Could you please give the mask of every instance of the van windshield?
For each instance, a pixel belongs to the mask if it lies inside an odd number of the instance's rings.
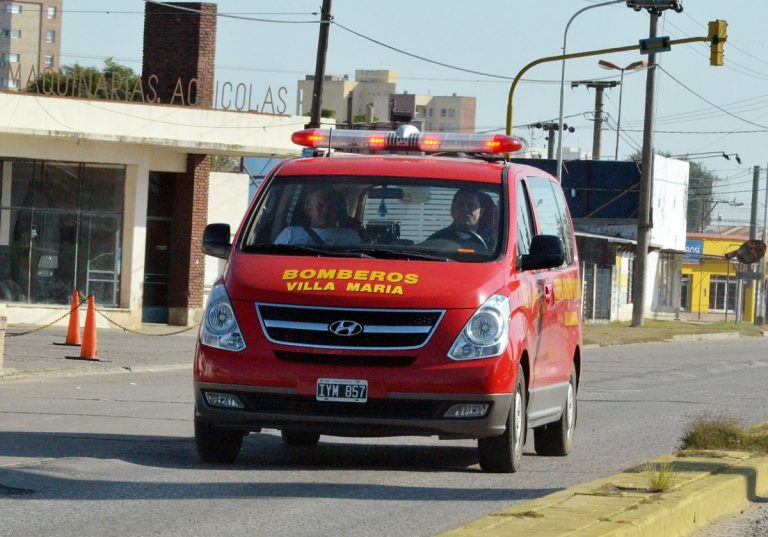
[[[500,185],[465,181],[446,181],[414,178],[344,177],[274,177],[260,194],[240,247],[242,252],[290,255],[317,255],[480,262],[496,259],[501,251],[502,236],[500,218]]]

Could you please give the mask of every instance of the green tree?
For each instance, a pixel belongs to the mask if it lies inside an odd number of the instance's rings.
[[[324,108],[321,111],[321,118],[336,118],[336,111],[332,109]]]
[[[83,67],[78,64],[62,66],[59,72],[45,71],[36,75],[34,80],[29,80],[24,90],[27,93],[75,97],[81,97],[110,100],[133,101],[143,101],[141,79],[130,67],[119,64],[111,58],[107,58],[102,69],[94,67]]]

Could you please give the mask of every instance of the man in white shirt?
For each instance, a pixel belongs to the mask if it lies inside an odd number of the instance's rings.
[[[274,244],[297,244],[301,245],[322,244],[356,244],[361,242],[361,236],[354,230],[347,227],[339,227],[340,216],[346,214],[346,202],[341,194],[332,187],[324,186],[312,191],[307,197],[304,207],[308,220],[308,225],[286,227],[274,240]]]

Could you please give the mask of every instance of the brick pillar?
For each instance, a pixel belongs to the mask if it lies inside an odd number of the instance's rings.
[[[145,2],[144,44],[142,78],[145,94],[152,96],[156,94],[155,103],[167,105],[180,105],[209,109],[213,107],[216,27],[217,4],[193,2],[179,2],[168,6]],[[170,325],[191,325],[201,318],[202,312],[205,258],[201,250],[202,233],[207,221],[210,160],[208,156],[191,154],[187,158],[187,171],[176,176],[173,216],[174,220],[168,303]],[[171,6],[176,6],[187,9],[177,9]]]
[[[205,257],[201,249],[203,231],[207,221],[207,214],[209,187],[210,158],[199,155],[187,155],[187,173],[177,175],[175,187],[175,199],[173,215],[173,241],[170,268],[169,297],[169,323],[175,325],[189,325],[198,321],[202,310],[205,266]]]
[[[189,106],[208,109],[213,107],[216,27],[217,4],[190,2],[178,2],[171,5],[196,11],[188,11],[164,5],[145,2],[144,40],[142,80],[145,93],[159,103]]]

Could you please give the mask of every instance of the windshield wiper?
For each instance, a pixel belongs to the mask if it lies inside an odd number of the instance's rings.
[[[243,250],[248,253],[266,253],[292,255],[305,255],[309,254],[324,257],[341,257],[364,258],[370,258],[371,256],[359,251],[328,249],[319,248],[308,245],[270,244],[257,244],[244,247]]]
[[[369,257],[383,259],[423,260],[433,261],[450,262],[455,260],[446,257],[419,252],[377,248],[379,247],[373,247],[371,248],[366,248],[365,251]]]

